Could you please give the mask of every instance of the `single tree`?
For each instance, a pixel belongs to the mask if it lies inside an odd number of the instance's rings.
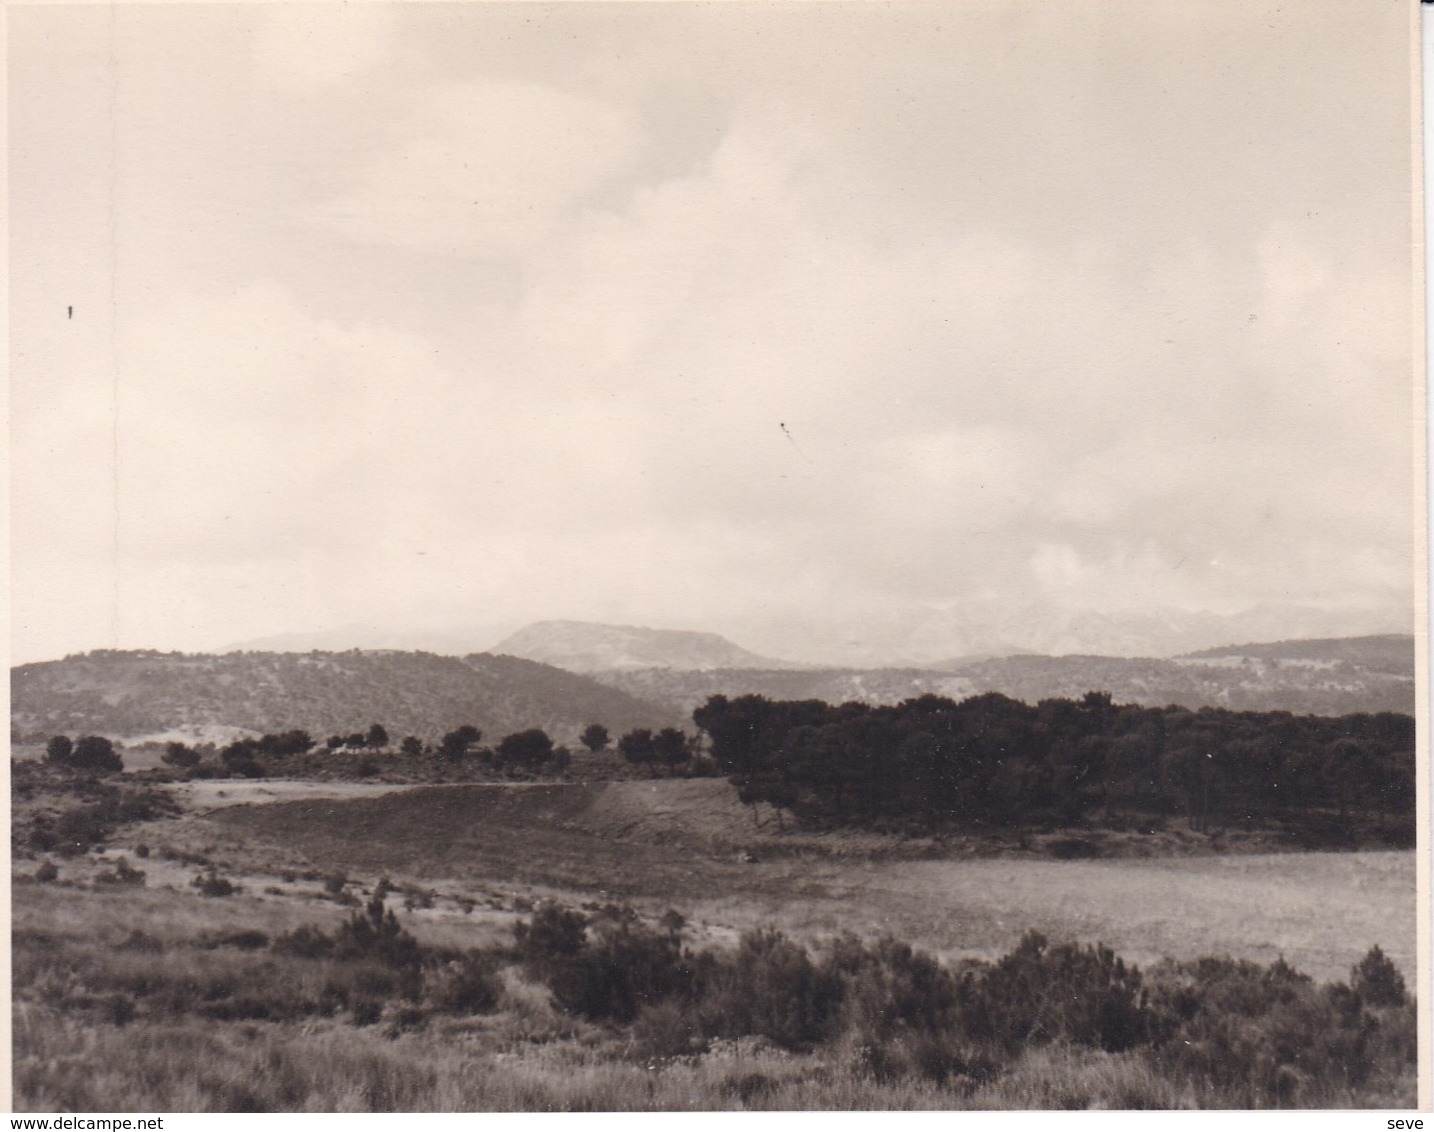
[[[478,743],[482,737],[482,732],[477,728],[469,724],[464,724],[443,736],[438,753],[441,760],[448,761],[457,761],[467,754],[470,747]]]
[[[73,752],[74,744],[67,735],[55,735],[48,741],[46,749],[46,760],[51,764],[64,766],[69,764]]]
[[[76,741],[70,757],[70,765],[78,768],[103,772],[119,771],[123,770],[123,761],[109,738],[91,735],[83,737]]]
[[[691,753],[687,737],[680,729],[670,727],[660,730],[653,738],[653,751],[656,762],[661,762],[670,772],[690,758]]]
[[[169,765],[183,769],[194,767],[202,760],[199,753],[181,742],[169,742],[162,757],[162,761]]]
[[[554,752],[553,740],[541,729],[530,729],[525,731],[508,735],[499,744],[496,752],[500,765],[505,768],[516,767],[524,769],[537,769],[550,760]]]
[[[405,737],[400,744],[400,750],[403,755],[410,758],[421,756],[423,752],[423,744],[421,740],[415,736],[410,735]]]
[[[610,735],[607,728],[599,723],[594,723],[587,726],[580,736],[580,740],[589,751],[595,753],[599,752],[606,748],[610,741]]]
[[[654,738],[650,729],[636,729],[625,734],[619,739],[618,746],[619,753],[633,765],[651,767],[655,759]]]
[[[386,748],[389,743],[389,737],[385,728],[379,723],[373,723],[368,730],[366,744],[371,749],[379,749]]]

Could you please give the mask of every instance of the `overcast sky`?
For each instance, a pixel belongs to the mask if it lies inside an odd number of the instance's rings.
[[[1285,4],[1189,0],[991,3],[12,6],[9,18],[14,659],[24,662],[96,647],[214,648],[240,639],[354,623],[510,625],[552,617],[748,632],[742,643],[781,650],[777,625],[1008,607],[1112,614],[1312,606],[1348,615],[1351,632],[1408,618],[1412,596],[1412,333],[1409,17],[1406,0]]]

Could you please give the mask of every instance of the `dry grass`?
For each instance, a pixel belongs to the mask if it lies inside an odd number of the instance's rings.
[[[435,787],[357,801],[296,803],[236,808],[215,814],[205,826],[216,837],[264,841],[319,867],[429,879],[433,884],[481,891],[568,896],[572,901],[624,899],[656,909],[672,904],[690,913],[701,938],[721,942],[758,923],[777,923],[796,937],[809,939],[849,929],[864,935],[885,931],[945,955],[993,955],[1008,949],[1032,926],[1055,938],[1102,941],[1137,960],[1228,953],[1268,962],[1281,955],[1318,979],[1341,977],[1376,942],[1405,970],[1415,969],[1415,859],[1411,852],[1307,853],[1073,861],[1012,857],[923,861],[793,852],[741,864],[726,848],[753,820],[722,782],[681,780],[530,788]]]
[[[126,827],[109,847],[149,873],[147,888],[25,884],[13,888],[15,960],[15,1104],[19,1110],[537,1111],[1138,1107],[1200,1107],[1219,1099],[1160,1079],[1140,1058],[1053,1046],[1030,1051],[992,1083],[875,1080],[849,1047],[797,1056],[752,1044],[730,1043],[703,1057],[643,1063],[624,1034],[555,1014],[545,991],[507,970],[498,1013],[464,1020],[430,1015],[413,1028],[398,1027],[392,1001],[377,1025],[358,1028],[344,1010],[283,1020],[217,1021],[166,1007],[160,984],[181,998],[217,982],[264,986],[295,999],[316,999],[339,974],[324,961],[196,947],[202,935],[253,928],[274,936],[307,924],[331,931],[348,913],[325,894],[323,879],[338,871],[353,879],[345,891],[367,895],[379,876],[436,894],[432,906],[401,913],[404,924],[426,945],[466,948],[503,944],[537,897],[558,896],[573,904],[624,898],[652,914],[672,905],[688,916],[695,945],[727,944],[741,931],[766,922],[805,942],[849,930],[866,937],[889,933],[949,957],[1000,954],[1033,927],[1054,938],[1099,939],[1135,961],[1226,953],[1267,963],[1279,954],[1318,979],[1342,978],[1374,942],[1408,974],[1414,970],[1414,859],[1408,852],[1067,861],[1010,859],[910,860],[792,854],[739,864],[725,848],[735,820],[751,824],[750,811],[722,807],[707,783],[623,783],[565,788],[423,788],[376,797],[279,802]],[[228,899],[203,899],[189,887],[196,863],[160,857],[160,845],[210,859],[245,889]],[[105,867],[93,857],[60,861],[62,879],[83,883]],[[124,1025],[105,1013],[116,988],[135,999],[136,1015]],[[1376,1100],[1394,1107],[1410,1103],[1407,1082],[1392,1082]],[[155,938],[163,951],[114,950],[138,931]],[[141,840],[157,849],[146,861],[132,855]],[[1376,1102],[1333,1097],[1330,1104]]]

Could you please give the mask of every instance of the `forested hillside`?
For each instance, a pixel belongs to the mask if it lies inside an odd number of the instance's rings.
[[[463,658],[411,652],[177,654],[148,651],[98,651],[57,661],[24,665],[12,670],[12,733],[23,738],[90,732],[127,740],[155,737],[215,738],[229,732],[270,733],[302,727],[316,735],[350,732],[379,721],[395,735],[412,734],[431,742],[460,724],[473,724],[492,737],[538,727],[560,741],[573,742],[584,725],[600,721],[613,731],[681,724],[679,714],[557,668],[516,658],[478,654]]]

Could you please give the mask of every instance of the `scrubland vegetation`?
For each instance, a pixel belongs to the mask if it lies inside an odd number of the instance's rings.
[[[97,736],[51,737],[42,760],[12,766],[14,1077],[17,1110],[468,1110],[1412,1107],[1416,1100],[1416,1008],[1409,993],[1413,895],[1401,886],[1407,853],[1305,854],[1279,871],[1270,858],[1209,857],[1243,867],[1186,877],[1191,862],[1148,856],[1296,846],[1403,846],[1412,829],[1412,721],[1396,715],[1319,719],[1121,707],[1099,694],[1030,707],[993,695],[959,704],[929,696],[891,708],[716,698],[694,714],[705,739],[671,729],[585,727],[577,752],[528,727],[488,744],[473,724],[425,740],[374,724],[319,740],[297,728],[215,745],[169,743],[159,768],[123,775],[123,751]],[[258,799],[275,777],[330,788],[330,798],[222,806]],[[1335,878],[1348,899],[1334,925],[1319,886]],[[1270,898],[1307,873],[1310,903]],[[1173,912],[1159,912],[1150,888],[1177,892]],[[1130,884],[1140,911],[1114,899]]]
[[[677,912],[646,919],[628,907],[539,905],[509,932],[475,948],[421,942],[388,906],[386,885],[378,884],[363,907],[286,927],[255,917],[252,905],[238,922],[175,892],[135,901],[114,890],[47,889],[66,913],[47,922],[38,884],[17,888],[15,942],[15,1081],[17,1109],[262,1110],[1102,1107],[1400,1107],[1414,1103],[1414,1010],[1398,970],[1375,948],[1341,981],[1318,985],[1282,961],[1267,966],[1223,957],[1135,968],[1105,947],[1051,942],[1033,932],[996,961],[943,963],[895,939],[836,936],[810,949],[771,927],[748,931],[733,947],[692,947]]]

